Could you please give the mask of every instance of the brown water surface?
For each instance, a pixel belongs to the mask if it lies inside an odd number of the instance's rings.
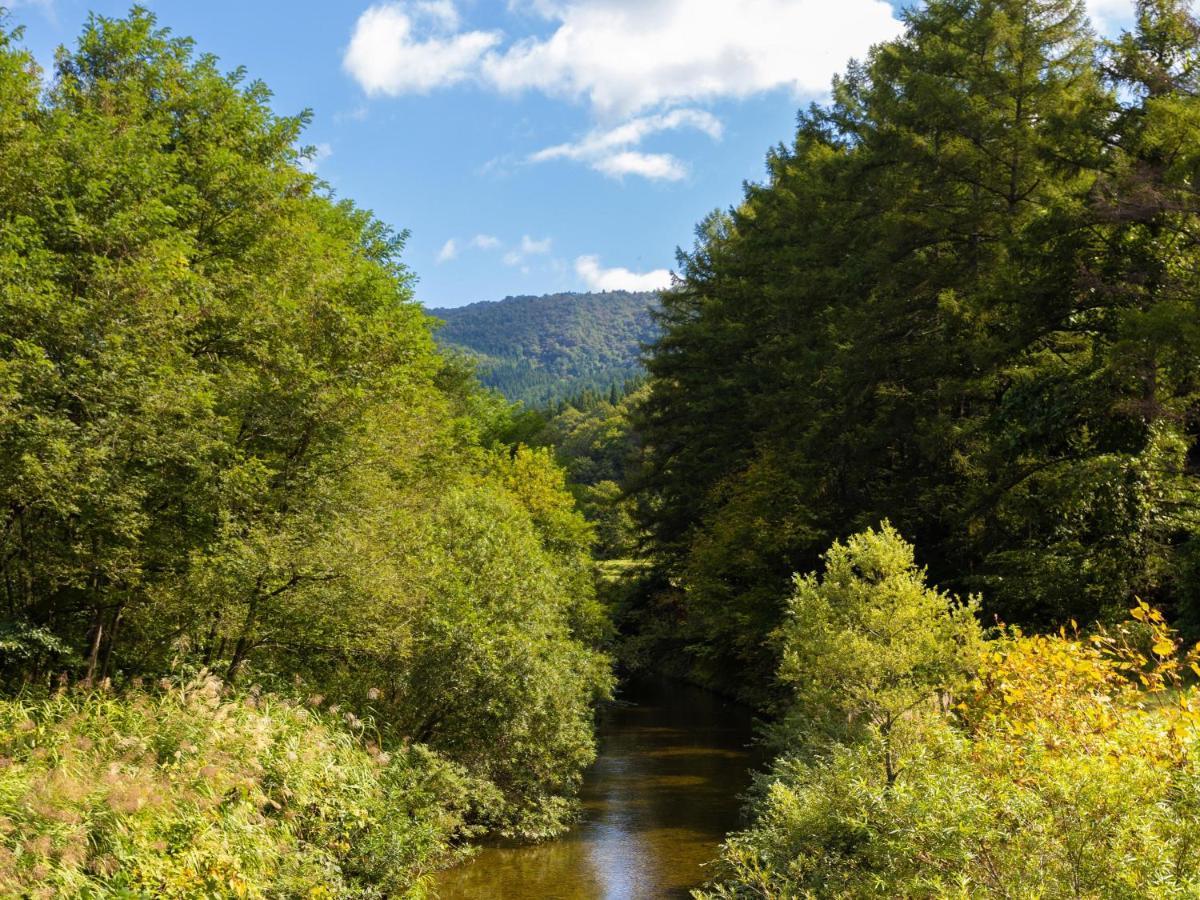
[[[559,840],[536,846],[494,846],[483,849],[471,862],[442,874],[437,885],[441,900],[641,900],[684,897],[706,880],[706,864],[713,859],[725,834],[738,826],[739,796],[749,785],[751,717],[746,709],[700,689],[668,680],[628,684],[621,693],[622,704],[607,709],[599,722],[600,757],[586,775],[582,793],[585,817],[579,826]]]

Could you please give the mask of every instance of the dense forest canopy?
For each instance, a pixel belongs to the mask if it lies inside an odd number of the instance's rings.
[[[648,457],[640,506],[660,575],[657,603],[675,603],[700,670],[720,684],[749,664],[763,685],[776,664],[763,639],[779,625],[791,573],[813,570],[830,541],[887,518],[918,545],[936,583],[982,593],[985,616],[1039,627],[1118,616],[1135,595],[1165,606],[1185,622],[1200,622],[1198,432],[1200,118],[1196,24],[1182,3],[1140,2],[1138,28],[1113,43],[1098,42],[1076,0],[938,0],[907,12],[904,37],[879,46],[835,81],[830,102],[801,113],[795,141],[770,153],[768,181],[748,186],[741,204],[702,223],[694,250],[681,256],[682,284],[662,298],[662,335],[649,359],[650,391],[640,423]]]
[[[1200,23],[1184,0],[1138,0],[1135,27],[1111,42],[1097,39],[1080,0],[931,0],[907,11],[903,36],[878,46],[835,81],[830,101],[800,113],[795,141],[771,152],[767,182],[748,185],[738,206],[708,217],[680,264],[682,282],[663,298],[646,395],[634,417],[645,466],[636,475],[638,517],[654,569],[619,615],[644,660],[685,659],[692,676],[755,701],[775,715],[764,736],[778,756],[751,796],[752,825],[728,841],[706,897],[1189,897],[1200,889],[1197,846],[1200,646],[1186,651],[1176,628],[1196,636],[1200,619]]]
[[[449,347],[461,350],[478,359],[480,380],[509,399],[537,408],[550,406],[588,391],[606,394],[643,374],[641,359],[643,347],[657,337],[658,329],[651,314],[658,304],[658,294],[616,291],[599,293],[557,294],[538,297],[509,297],[497,302],[480,302],[457,308],[430,310],[445,323],[437,333],[438,340]]]
[[[0,30],[0,562],[4,606],[0,676],[32,695],[4,706],[5,793],[23,824],[0,833],[0,892],[21,894],[39,883],[66,894],[103,885],[129,896],[197,896],[206,866],[263,884],[285,877],[358,897],[412,887],[454,840],[484,831],[544,837],[570,821],[579,773],[592,758],[591,703],[609,689],[608,661],[595,648],[607,629],[593,592],[590,527],[578,513],[550,454],[497,442],[507,410],[485,395],[459,363],[441,356],[401,255],[405,238],[304,172],[298,143],[308,116],[278,117],[265,86],[219,66],[137,8],[126,19],[91,18],[74,50],[61,50],[47,84],[16,32]],[[225,761],[247,804],[196,809],[188,781],[205,763],[164,775],[161,760],[205,753]],[[132,700],[78,699],[38,700],[47,687],[78,681],[87,689],[128,686]],[[139,698],[135,682],[165,676],[183,681],[179,697]],[[43,770],[45,749],[61,739],[74,760],[57,781]],[[249,828],[263,843],[210,841],[188,823],[187,810],[228,838]],[[290,755],[305,733],[332,756]],[[122,803],[128,792],[163,794],[163,806]],[[211,735],[200,741],[183,723],[211,716]],[[161,733],[146,707],[162,703]],[[311,695],[314,712],[287,705]],[[110,721],[129,731],[114,743]],[[378,821],[399,814],[391,832]]]
[[[613,385],[604,395],[587,388],[581,394],[561,401],[552,409],[524,410],[509,420],[508,441],[551,449],[566,472],[569,489],[576,499],[579,510],[595,526],[596,538],[593,553],[600,560],[628,560],[638,555],[640,540],[634,518],[634,500],[627,489],[640,463],[641,447],[634,421],[636,410],[646,395],[641,380],[634,380],[620,387]]]

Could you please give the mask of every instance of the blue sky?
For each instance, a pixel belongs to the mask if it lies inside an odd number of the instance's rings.
[[[874,43],[899,32],[894,6],[882,0],[313,0],[143,0],[165,26],[196,39],[200,50],[217,54],[227,69],[241,65],[271,87],[280,113],[315,112],[306,141],[320,149],[313,163],[335,191],[412,234],[405,258],[419,275],[418,297],[429,306],[453,306],[507,296],[573,290],[658,287],[665,283],[677,246],[690,246],[695,225],[710,210],[737,202],[743,181],[761,178],[766,150],[790,136],[798,107],[821,97],[831,75]],[[88,13],[122,15],[130,3],[89,0],[0,0],[26,28],[25,44],[46,64],[59,44],[72,43]],[[1126,18],[1132,0],[1091,0],[1092,10],[1107,31]]]

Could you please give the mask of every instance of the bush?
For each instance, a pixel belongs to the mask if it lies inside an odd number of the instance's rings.
[[[1200,888],[1200,689],[1181,685],[1185,669],[1197,669],[1197,649],[1181,657],[1178,641],[1158,613],[1140,602],[1126,626],[1086,636],[1065,630],[1050,636],[1007,632],[984,645],[974,676],[947,694],[942,676],[927,682],[925,703],[911,703],[903,717],[907,740],[899,742],[877,727],[847,732],[815,749],[794,741],[760,786],[753,827],[729,840],[708,897],[1061,897],[1152,898],[1195,897]],[[817,659],[822,646],[837,646],[854,660],[848,675],[816,682],[785,661],[785,671],[803,702],[816,703],[812,689],[823,684],[833,709],[843,708],[832,687],[860,670],[874,672],[882,699],[915,685],[911,674],[939,667],[911,667],[912,653],[883,654],[869,637],[886,631],[910,634],[920,647],[931,631],[895,616],[887,601],[906,592],[883,588],[894,581],[864,563],[863,549],[879,548],[880,535],[867,534],[830,554],[830,569],[842,575],[802,581],[800,610],[818,608],[837,586],[838,617],[854,616],[846,598],[869,599],[863,619],[880,627],[861,630],[859,643],[826,642],[827,631],[793,622],[784,636],[804,646],[784,658]],[[953,658],[955,642],[943,643],[942,659]]]
[[[371,740],[372,726],[351,716],[339,717],[273,694],[230,696],[214,678],[204,678],[151,691],[132,689],[120,697],[102,692],[65,691],[43,698],[24,697],[0,702],[0,895],[40,897],[423,897],[428,874],[446,859],[472,797],[472,783],[457,770],[420,746],[402,747],[385,753]]]

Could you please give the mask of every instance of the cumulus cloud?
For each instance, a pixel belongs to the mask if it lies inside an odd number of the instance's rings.
[[[633,149],[649,137],[662,132],[684,129],[699,130],[714,139],[720,139],[723,130],[721,122],[713,115],[703,110],[684,108],[662,114],[637,117],[613,128],[594,130],[579,141],[546,148],[531,155],[528,160],[535,163],[563,159],[584,162],[596,170],[615,178],[632,175],[661,180],[679,180],[687,176],[687,166],[670,154],[648,154]]]
[[[666,268],[645,273],[637,273],[623,267],[605,268],[601,266],[599,256],[589,255],[577,258],[575,262],[575,272],[587,286],[589,290],[598,291],[624,290],[629,291],[648,291],[663,290],[671,287],[671,274]]]
[[[489,234],[477,234],[472,239],[471,243],[475,248],[485,250],[490,250],[498,248],[501,244],[500,240],[494,236]]]
[[[608,124],[578,141],[547,148],[532,155],[529,161],[574,160],[612,178],[636,177],[675,182],[687,177],[688,165],[670,153],[644,151],[640,145],[651,134],[687,128],[720,137],[720,122],[694,105],[786,88],[798,95],[822,94],[851,57],[862,56],[872,45],[900,34],[902,26],[889,0],[605,0],[507,0],[515,31],[535,25],[538,34],[514,37],[465,27],[454,0],[389,0],[370,6],[359,18],[344,59],[344,66],[369,95],[419,93],[467,82],[507,94],[530,92],[588,103],[598,120]],[[1090,0],[1095,5],[1109,6],[1122,0]]]
[[[456,258],[458,254],[458,248],[456,240],[452,238],[445,242],[438,254],[436,261],[439,265],[450,261]]]
[[[528,235],[524,235],[518,247],[505,254],[503,261],[507,266],[519,266],[532,256],[548,254],[552,246],[552,239],[548,237],[537,241]]]
[[[550,95],[585,98],[605,117],[627,116],[652,107],[732,97],[743,97],[782,87],[801,94],[820,93],[851,56],[861,56],[872,44],[897,35],[902,28],[891,5],[883,0],[745,0],[734,3],[706,0],[575,0],[539,5],[539,11],[558,27],[549,37],[523,40],[483,57],[483,72],[488,81],[508,93],[533,89]]]
[[[457,31],[461,23],[452,0],[426,0],[422,2],[390,2],[371,6],[358,19],[343,61],[344,66],[368,94],[390,94],[419,93],[461,82],[473,76],[486,53],[500,43],[501,36],[495,32]]]
[[[751,95],[782,87],[803,95],[824,92],[832,75],[842,70],[850,57],[862,55],[871,45],[899,34],[902,25],[887,0],[756,0],[516,0],[509,7],[545,18],[554,30],[548,35],[505,42],[497,32],[464,31],[451,0],[374,5],[360,16],[346,58],[346,67],[370,94],[418,92],[473,79],[510,94],[527,91],[587,100],[598,114],[609,119],[627,118],[651,108]]]

